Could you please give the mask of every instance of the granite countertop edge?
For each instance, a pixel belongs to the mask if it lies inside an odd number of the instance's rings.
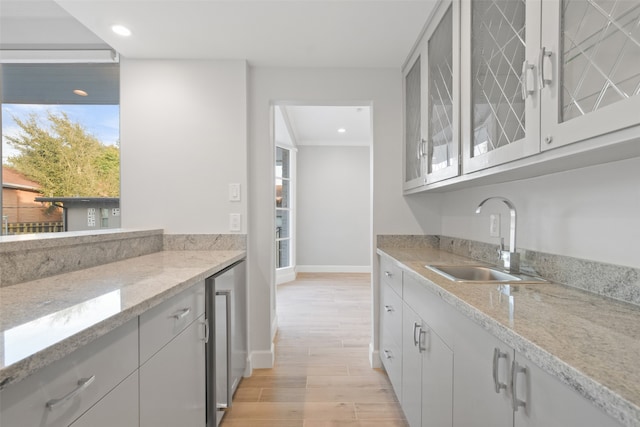
[[[206,251],[212,253],[224,254],[224,259],[213,265],[201,268],[199,272],[193,274],[185,280],[180,281],[167,288],[157,292],[151,291],[136,304],[126,308],[119,312],[60,341],[10,365],[0,368],[0,391],[11,385],[17,383],[38,371],[70,354],[74,351],[90,343],[112,331],[154,307],[169,299],[199,282],[221,271],[239,261],[246,258],[246,252],[241,250],[226,250],[224,251]],[[70,275],[75,273],[66,273],[60,276]],[[180,251],[186,254],[190,251]],[[98,267],[103,267],[110,264],[106,264]]]
[[[407,261],[396,258],[392,253],[396,248],[377,247],[377,253],[389,257],[437,295],[456,310],[490,333],[528,358],[540,368],[577,392],[600,408],[625,426],[632,427],[640,427],[640,402],[633,402],[625,398],[615,391],[566,362],[560,357],[549,350],[538,345],[525,336],[517,332],[497,319],[439,285],[431,279],[415,269],[410,264],[416,260]],[[469,259],[468,263],[478,264],[477,261]],[[442,280],[450,282],[447,278]]]

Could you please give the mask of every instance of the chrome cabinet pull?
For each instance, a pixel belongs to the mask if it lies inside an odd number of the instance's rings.
[[[91,377],[79,379],[77,383],[77,387],[64,396],[60,398],[50,400],[45,404],[46,408],[50,410],[54,410],[58,406],[72,399],[81,393],[93,383],[95,379],[95,375],[92,375]]]
[[[389,350],[383,350],[384,355],[386,359],[392,359],[393,357],[393,355],[391,351]]]
[[[413,335],[414,345],[415,347],[419,347],[419,339],[421,328],[421,324],[418,322],[414,322],[413,329]]]
[[[389,271],[385,271],[384,273],[386,277],[390,278],[392,275]]]
[[[499,359],[503,358],[507,359],[508,355],[506,352],[501,352],[499,348],[495,347],[493,355],[493,377],[495,392],[499,394],[502,389],[506,390],[508,384],[499,382],[499,375],[498,371],[499,365]]]
[[[517,380],[518,374],[527,374],[527,367],[519,365],[515,360],[512,363],[511,377],[512,399],[512,409],[517,412],[519,407],[526,408],[526,401],[522,400],[517,397]]]
[[[529,87],[529,76],[533,71],[535,67],[531,63],[530,65],[526,59],[522,66],[521,77],[521,81],[522,95],[521,93],[522,100],[526,100],[528,96],[534,94],[534,89]]]
[[[203,326],[204,324],[204,336],[203,341],[205,344],[209,342],[210,333],[208,320],[205,318],[201,323]]]
[[[392,312],[394,311],[393,306],[389,305],[385,305],[384,307],[386,312]]]
[[[172,316],[174,318],[177,320],[183,319],[185,317],[190,313],[191,309],[192,308],[184,308]]]
[[[538,62],[539,79],[540,89],[542,89],[548,84],[550,85],[552,82],[552,78],[546,78],[545,67],[545,58],[551,59],[552,55],[552,51],[547,51],[545,47],[542,47],[539,55]]]
[[[421,345],[424,343],[426,344],[426,341],[427,333],[431,334],[431,330],[432,329],[428,328],[424,331],[421,327],[418,339],[418,349],[420,353],[427,351],[430,347],[430,343],[429,346],[425,345],[426,346]]]

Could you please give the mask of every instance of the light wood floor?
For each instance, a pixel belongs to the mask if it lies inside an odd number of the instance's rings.
[[[371,332],[371,291],[369,274],[299,274],[296,281],[278,286],[277,301],[279,329],[276,339],[276,360],[274,369],[254,370],[252,377],[243,379],[235,395],[233,406],[223,418],[222,427],[407,427],[406,422],[384,370],[369,368],[368,349]]]

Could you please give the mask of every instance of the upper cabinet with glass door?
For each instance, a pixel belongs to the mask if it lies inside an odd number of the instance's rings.
[[[536,90],[535,66],[540,49],[540,0],[475,0],[461,2],[462,127],[463,173],[469,173],[539,153],[539,96]]]
[[[544,0],[542,6],[543,27],[542,48],[540,54],[540,74],[542,105],[542,150],[547,150],[630,127],[640,123],[640,0]]]
[[[437,8],[409,63],[404,82],[405,95],[405,191],[459,175],[459,17],[459,4],[444,0]]]

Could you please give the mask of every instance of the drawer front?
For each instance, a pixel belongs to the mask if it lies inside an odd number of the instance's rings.
[[[384,284],[382,287],[381,312],[380,316],[382,323],[381,331],[388,331],[389,337],[386,339],[393,339],[397,345],[401,345],[402,329],[402,320],[403,306],[402,299],[393,291],[389,285]]]
[[[402,273],[402,269],[393,261],[387,257],[381,256],[380,259],[380,282],[388,284],[398,295],[402,296],[402,282],[403,278]]]
[[[140,364],[142,364],[187,327],[198,317],[205,312],[205,292],[204,281],[199,283],[157,306],[147,311],[140,316]]]
[[[20,382],[0,392],[0,425],[4,427],[45,426],[50,427],[67,426],[97,402],[138,368],[138,323],[136,318],[124,325],[41,370]],[[66,396],[69,398],[54,402]],[[85,381],[91,377],[93,381]],[[52,407],[47,407],[48,402]]]
[[[380,357],[383,365],[395,392],[397,398],[401,403],[402,381],[402,351],[401,346],[397,344],[395,339],[392,338],[391,333],[388,328],[384,328],[382,332],[380,351]]]

